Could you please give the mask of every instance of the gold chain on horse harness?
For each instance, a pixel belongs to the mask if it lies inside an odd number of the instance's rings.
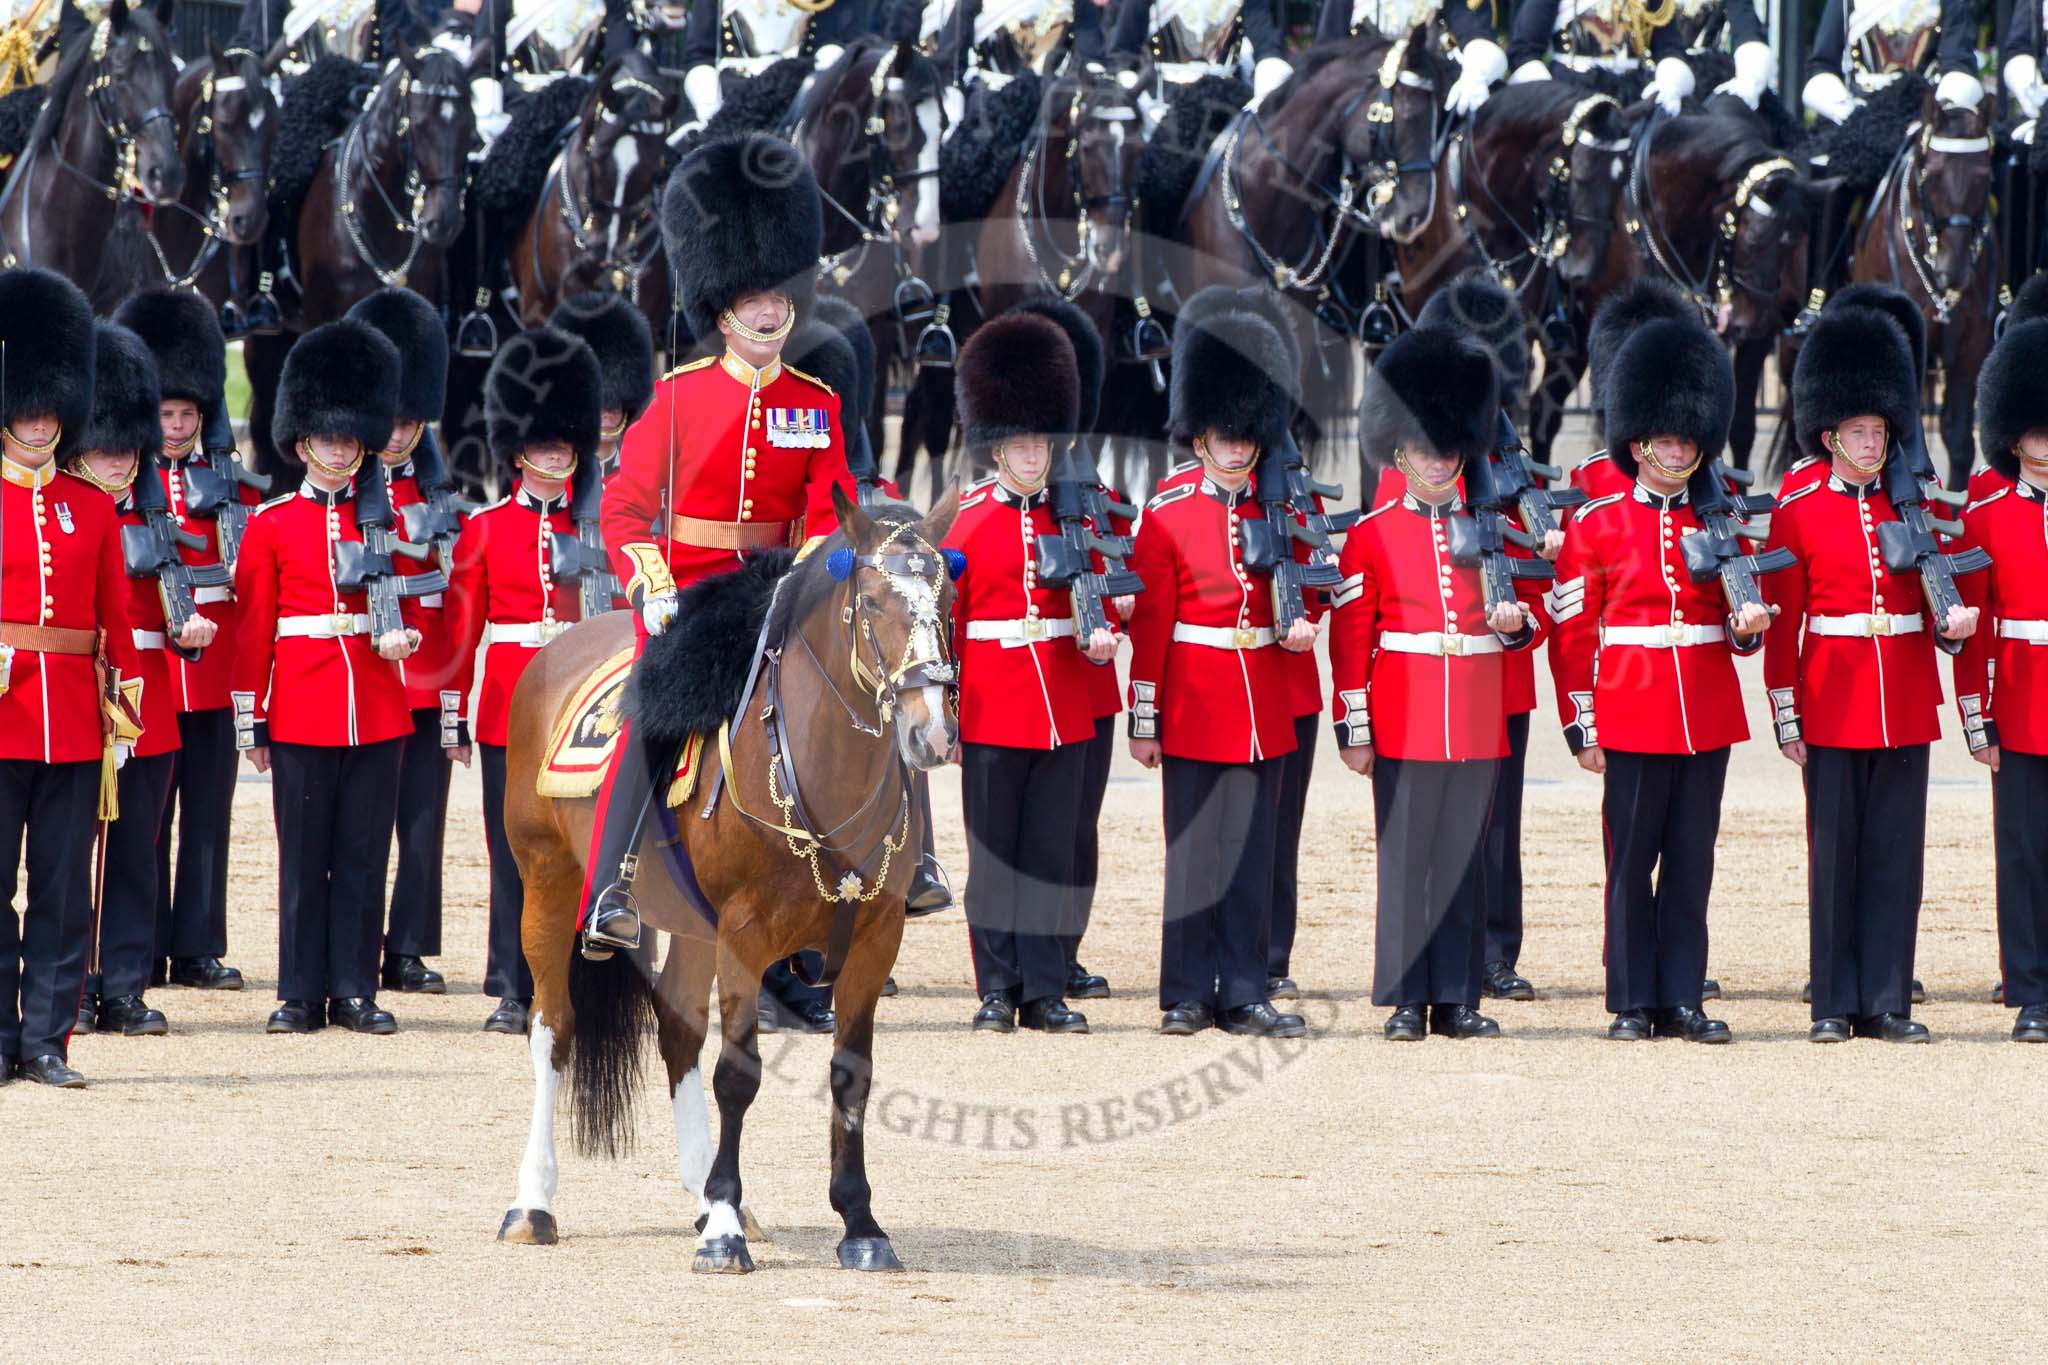
[[[1068,113],[1068,136],[1065,157],[1069,164],[1069,178],[1075,201],[1077,252],[1070,256],[1053,243],[1051,248],[1062,266],[1056,281],[1046,273],[1032,236],[1029,197],[1041,142],[1034,138],[1025,155],[1016,193],[1016,212],[1026,257],[1044,285],[1054,289],[1069,303],[1083,292],[1094,277],[1095,265],[1090,246],[1092,239],[1092,224],[1073,165],[1079,146],[1079,121],[1083,103],[1082,89],[1077,85]],[[1043,197],[1042,174],[1038,183],[1039,197]]]
[[[901,212],[901,202],[892,171],[883,173],[879,186],[870,185],[868,206],[869,220],[858,220],[829,193],[822,197],[853,225],[859,237],[848,249],[819,259],[819,274],[830,274],[836,285],[843,286],[861,267],[872,244],[891,238]],[[898,61],[902,44],[889,46],[874,67],[869,80],[870,112],[863,128],[873,156],[888,128],[883,102],[889,76]],[[878,227],[873,220],[878,209],[881,221]]]
[[[1917,142],[1909,142],[1905,155],[1911,159],[1893,190],[1897,222],[1915,278],[1934,308],[1935,323],[1945,323],[1961,298],[1961,288],[1939,289],[1931,276],[1936,239],[1923,215],[1918,225],[1923,236],[1915,241],[1915,220],[1905,189],[1910,182],[1916,200],[1923,200],[1927,153],[1930,149],[1960,154],[1991,150],[1988,136],[1965,138],[1935,137],[1929,127],[1921,126]],[[1972,234],[1969,278],[1973,276],[1988,234],[1981,230]]]
[[[410,144],[411,119],[404,106],[412,90],[412,72],[401,71],[397,88],[399,111],[392,135],[406,147],[406,173],[405,192],[411,200],[410,218],[400,212],[376,179],[364,145],[369,109],[384,91],[380,86],[344,138],[337,168],[338,186],[345,197],[339,207],[344,228],[359,257],[386,287],[402,288],[424,242],[416,221],[424,210],[426,189]],[[394,228],[409,241],[404,259],[394,270],[383,266],[363,232],[351,183],[355,169],[362,169],[391,214]],[[423,86],[427,93],[444,99],[467,99],[467,92],[456,87]]]

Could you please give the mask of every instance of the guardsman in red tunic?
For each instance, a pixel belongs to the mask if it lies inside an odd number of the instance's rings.
[[[0,1080],[15,1076],[66,1089],[85,1084],[66,1059],[82,993],[91,932],[90,870],[105,745],[101,700],[141,674],[128,623],[117,514],[108,495],[57,468],[90,423],[93,407],[95,336],[90,304],[74,285],[47,270],[19,269],[0,273],[0,362],[6,369],[0,396]],[[19,917],[13,907],[17,872],[26,857],[27,901]]]
[[[232,586],[222,584],[193,590],[201,614],[216,625],[215,641],[195,657],[172,649],[165,658],[180,731],[163,832],[157,846],[157,953],[169,959],[167,973],[159,966],[152,978],[178,986],[240,991],[241,972],[224,964],[231,816],[237,766],[233,717],[229,696],[238,617]],[[196,293],[159,288],[141,292],[124,302],[114,318],[142,338],[155,356],[160,382],[163,441],[159,472],[171,513],[183,531],[204,540],[203,547],[180,546],[179,555],[191,566],[223,565],[218,513],[223,485],[203,448],[206,434],[224,425],[226,345],[212,304]],[[170,859],[169,822],[174,812],[178,830],[176,867]],[[236,483],[230,493],[238,503],[254,503],[256,494]]]
[[[1879,308],[1893,318],[1903,331],[1911,349],[1915,379],[1924,381],[1926,366],[1926,323],[1918,305],[1895,287],[1871,282],[1861,282],[1846,286],[1828,298],[1827,308]],[[1776,495],[1781,502],[1806,488],[1822,484],[1831,470],[1831,456],[1798,449],[1780,482]],[[1969,496],[1974,500],[1999,485],[1994,476],[1990,481],[1972,477]]]
[[[1370,457],[1390,459],[1406,478],[1408,492],[1352,527],[1339,561],[1346,578],[1332,597],[1333,717],[1344,765],[1373,779],[1378,882],[1373,1002],[1391,1008],[1384,1035],[1394,1041],[1420,1041],[1427,1032],[1458,1038],[1498,1036],[1498,1024],[1478,1012],[1484,968],[1483,844],[1499,761],[1507,753],[1503,653],[1535,643],[1535,619],[1522,603],[1487,606],[1478,568],[1452,562],[1453,521],[1465,514],[1458,493],[1461,468],[1470,459],[1484,458],[1496,427],[1500,390],[1494,360],[1479,343],[1446,327],[1419,325],[1389,346],[1372,368],[1361,413],[1361,444]]]
[[[585,341],[598,360],[603,380],[601,439],[597,459],[603,480],[609,480],[619,469],[623,439],[628,428],[640,419],[652,401],[655,388],[655,351],[651,329],[643,312],[628,296],[609,289],[572,295],[561,301],[547,322],[550,327]]]
[[[89,978],[79,1013],[79,1030],[134,1035],[162,1035],[168,1027],[164,1014],[146,1004],[144,995],[157,959],[158,839],[179,742],[178,717],[169,675],[164,599],[158,574],[128,562],[127,610],[140,670],[142,731],[121,763],[117,783],[118,818],[107,824],[100,856],[99,975]],[[122,536],[142,536],[148,510],[169,511],[156,463],[162,442],[157,366],[147,345],[126,327],[103,319],[96,326],[95,402],[92,420],[67,463],[70,471],[115,499]],[[175,644],[191,653],[213,644],[218,627],[201,614],[189,618]]]
[[[822,235],[821,199],[808,165],[792,146],[764,133],[703,144],[677,165],[663,199],[662,230],[683,319],[700,344],[722,339],[723,352],[685,365],[661,380],[649,410],[625,432],[619,472],[605,485],[602,533],[636,617],[639,639],[663,632],[674,618],[680,588],[738,566],[748,552],[793,545],[832,530],[831,490],[835,483],[850,494],[838,399],[827,387],[783,364],[780,351],[809,304]],[[630,892],[642,824],[654,786],[652,772],[670,756],[648,754],[627,724],[600,792],[583,896],[584,951],[602,956],[639,942],[639,918]]]
[[[511,694],[528,665],[557,634],[581,619],[578,585],[553,573],[557,537],[567,542],[575,533],[568,500],[571,481],[600,481],[601,377],[599,361],[583,341],[553,329],[535,329],[513,339],[500,350],[485,383],[487,434],[493,461],[514,475],[512,496],[470,517],[456,548],[447,615],[451,657],[468,661],[485,647],[470,734],[480,749],[484,798],[483,812],[490,873],[490,910],[485,992],[500,999],[484,1031],[518,1034],[527,1031],[534,984],[519,941],[524,885],[504,829]],[[458,714],[470,716],[471,676],[466,665],[450,682],[461,691]],[[528,376],[543,373],[545,385],[530,383]]]
[[[954,369],[963,435],[972,458],[993,460],[998,476],[966,499],[944,543],[966,555],[954,606],[955,655],[961,662],[960,725],[963,811],[970,853],[966,911],[980,1005],[972,1027],[989,1031],[1087,1032],[1087,1020],[1065,1000],[1079,801],[1095,716],[1090,674],[1112,660],[1118,640],[1108,628],[1078,640],[1067,590],[1040,583],[1038,541],[1060,534],[1045,492],[1055,441],[1070,439],[1078,424],[1080,376],[1068,333],[1047,316],[1021,312],[990,319],[962,347]]]
[[[1803,771],[1808,820],[1813,1042],[1839,1042],[1853,1035],[1925,1043],[1928,1029],[1910,1018],[1915,940],[1923,885],[1929,746],[1940,734],[1941,689],[1935,662],[1935,631],[1950,641],[1966,640],[1977,627],[1977,610],[1957,606],[1945,621],[1930,621],[1916,574],[1891,572],[1881,556],[1879,527],[1900,520],[1879,481],[1892,445],[1920,421],[1912,345],[1888,310],[1832,305],[1823,311],[1803,345],[1792,383],[1800,447],[1831,462],[1826,480],[1781,501],[1772,519],[1771,546],[1790,550],[1797,563],[1770,576],[1769,591],[1780,613],[1767,634],[1765,674],[1779,746]]]
[[[1239,523],[1262,515],[1250,482],[1261,447],[1280,440],[1294,401],[1284,385],[1290,350],[1264,317],[1232,311],[1177,329],[1171,398],[1173,440],[1192,449],[1207,471],[1201,481],[1159,494],[1145,507],[1131,567],[1145,584],[1131,614],[1130,751],[1141,766],[1162,767],[1167,851],[1161,974],[1162,1032],[1186,1036],[1215,1024],[1233,1033],[1294,1037],[1306,1031],[1301,1016],[1277,1012],[1267,994],[1266,956],[1282,763],[1294,746],[1294,686],[1285,653],[1313,648],[1316,626],[1299,618],[1285,637],[1276,636],[1271,584],[1245,567]]]
[[[1690,499],[1702,466],[1719,457],[1734,408],[1734,376],[1724,348],[1689,312],[1683,317],[1654,319],[1634,329],[1608,366],[1604,409],[1611,461],[1635,477],[1630,489],[1582,505],[1570,523],[1550,598],[1552,670],[1566,739],[1582,768],[1603,776],[1606,1004],[1614,1016],[1607,1035],[1625,1042],[1666,1035],[1703,1043],[1727,1043],[1731,1030],[1702,1011],[1714,853],[1731,748],[1749,737],[1733,657],[1761,649],[1770,612],[1756,602],[1732,619],[1718,581],[1695,582],[1681,548],[1702,526]]]
[[[342,319],[301,336],[286,357],[272,430],[276,448],[305,464],[305,481],[296,493],[271,501],[250,524],[235,573],[241,618],[234,678],[238,742],[259,772],[271,772],[280,866],[279,1000],[267,1028],[274,1033],[308,1033],[329,1022],[363,1033],[391,1034],[396,1021],[376,1001],[386,879],[394,831],[401,747],[413,727],[396,663],[411,654],[417,638],[403,628],[371,641],[367,594],[338,582],[337,547],[361,540],[354,495],[364,462],[386,447],[394,421],[401,361],[385,336],[362,322]]]
[[[1990,569],[1961,579],[1964,598],[1992,623],[1967,641],[1954,663],[1956,699],[1972,756],[1991,769],[1996,866],[1997,920],[2004,1004],[2019,1011],[2011,1037],[2020,1042],[2048,1042],[2048,866],[2040,857],[2039,814],[2048,798],[2048,652],[2048,381],[2048,319],[2034,319],[2010,327],[1988,358],[1979,378],[1977,419],[1980,447],[1992,473],[2005,482],[1965,511],[1963,545],[1983,547],[1993,557]]]

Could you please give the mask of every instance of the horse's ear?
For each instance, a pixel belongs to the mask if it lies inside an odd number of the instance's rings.
[[[959,513],[961,494],[957,478],[948,484],[947,490],[924,519],[920,529],[923,538],[930,544],[943,540],[950,530]]]
[[[153,10],[154,16],[161,25],[168,29],[172,22],[175,0],[156,0]]]
[[[125,0],[112,0],[107,14],[111,34],[118,35],[123,33],[126,27],[129,10]]]
[[[845,488],[835,483],[832,488],[832,502],[837,524],[858,552],[866,552],[873,542],[875,529],[873,520],[847,492]]]

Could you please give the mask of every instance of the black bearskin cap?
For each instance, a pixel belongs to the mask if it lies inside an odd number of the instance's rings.
[[[1638,327],[1621,342],[1606,371],[1605,416],[1609,457],[1618,469],[1632,476],[1638,471],[1635,442],[1661,435],[1675,435],[1696,443],[1702,460],[1714,460],[1722,453],[1736,405],[1732,366],[1726,347],[1692,314],[1683,319],[1658,319]]]
[[[599,444],[604,394],[603,368],[589,345],[580,338],[547,326],[521,332],[502,347],[491,365],[485,388],[487,439],[492,458],[507,469],[514,466],[520,452],[529,445],[562,441],[575,451],[579,471],[592,464]]]
[[[1423,448],[1445,456],[1478,457],[1491,448],[1497,429],[1500,395],[1499,371],[1493,356],[1479,340],[1452,328],[1417,325],[1386,347],[1367,375],[1360,413],[1360,440],[1366,459],[1382,466],[1391,464],[1398,449]]]
[[[0,397],[0,426],[37,415],[53,415],[62,426],[56,454],[60,459],[74,449],[92,417],[95,382],[95,328],[92,309],[83,292],[62,276],[41,268],[17,268],[0,274]]]
[[[2013,447],[2027,431],[2048,428],[2048,318],[2038,318],[2011,326],[1990,353],[1980,372],[1976,414],[1980,449],[1989,466],[2009,479],[2018,479],[2019,463]]]
[[[318,327],[300,337],[286,355],[277,393],[271,436],[278,452],[297,463],[300,459],[296,446],[303,436],[353,437],[372,455],[386,447],[395,424],[401,364],[396,348],[381,332],[363,322],[344,318]]]
[[[639,419],[652,401],[655,379],[655,352],[651,328],[643,313],[627,296],[611,291],[592,291],[571,296],[558,305],[547,325],[586,341],[598,359],[604,380],[603,408],[622,412],[628,424]]]
[[[438,312],[423,296],[408,289],[384,288],[362,298],[344,316],[370,325],[391,341],[401,357],[401,375],[396,413],[399,420],[431,423],[440,421],[444,410],[449,353],[448,335]]]
[[[152,460],[162,445],[159,380],[155,359],[146,343],[129,328],[105,319],[96,323],[95,388],[92,415],[76,446],[76,451],[141,452],[145,462]]]
[[[1440,326],[1473,338],[1494,357],[1503,399],[1525,387],[1531,365],[1525,318],[1514,296],[1482,269],[1462,274],[1430,297],[1415,317],[1415,326]]]
[[[1648,276],[1638,276],[1607,297],[1599,306],[1590,325],[1587,347],[1588,369],[1592,384],[1593,404],[1596,412],[1604,413],[1607,389],[1607,372],[1615,354],[1636,329],[1653,320],[1698,321],[1700,312],[1685,296],[1667,282]]]
[[[1101,335],[1088,315],[1075,304],[1052,295],[1040,295],[1017,305],[1010,312],[1036,314],[1050,319],[1065,331],[1074,350],[1079,378],[1079,410],[1075,432],[1092,432],[1098,414],[1106,372],[1106,358]]]
[[[821,295],[813,302],[813,320],[836,330],[848,347],[856,364],[854,387],[842,388],[828,376],[801,359],[795,362],[797,367],[831,383],[841,400],[842,420],[848,428],[865,421],[876,398],[877,366],[873,337],[859,308],[846,299],[836,295]]]
[[[2008,326],[2048,316],[2048,270],[2043,270],[2030,277],[2017,292],[2007,314]]]
[[[1052,319],[1032,313],[1003,313],[975,330],[956,357],[955,378],[959,418],[968,449],[979,451],[1018,435],[1062,436],[1075,432],[1078,423],[1081,382],[1074,349],[1065,331]]]
[[[1903,291],[1893,286],[1872,282],[1849,284],[1831,297],[1823,311],[1847,308],[1871,308],[1885,313],[1898,323],[1910,346],[1916,377],[1925,377],[1927,362],[1926,320],[1919,306]]]
[[[1170,431],[1173,440],[1185,444],[1210,431],[1255,442],[1263,452],[1283,441],[1296,406],[1293,350],[1262,312],[1234,310],[1201,313],[1198,325],[1190,325],[1183,314],[1176,329],[1170,397]]]
[[[1298,406],[1300,398],[1300,350],[1292,324],[1289,306],[1278,291],[1263,283],[1236,289],[1221,285],[1206,286],[1190,298],[1175,317],[1175,332],[1185,327],[1201,328],[1208,317],[1226,312],[1254,313],[1266,320],[1285,349],[1287,357],[1285,369],[1277,377]]]
[[[1875,414],[1885,420],[1895,441],[1919,422],[1918,382],[1909,338],[1889,312],[1867,307],[1826,307],[1803,343],[1794,371],[1792,387],[1798,443],[1802,452],[1828,458],[1830,453],[1821,446],[1822,433],[1853,417]]]
[[[823,238],[820,191],[806,158],[787,141],[759,132],[703,144],[683,159],[672,172],[661,203],[661,227],[677,303],[690,334],[701,342],[714,336],[719,315],[744,293],[778,290],[793,298],[800,321],[810,302]]]
[[[139,292],[122,303],[113,318],[142,339],[155,356],[162,398],[192,400],[200,410],[202,422],[225,401],[226,369],[226,344],[214,306],[202,294],[159,287]]]

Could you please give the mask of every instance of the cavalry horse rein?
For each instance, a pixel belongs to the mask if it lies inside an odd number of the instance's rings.
[[[181,290],[192,288],[222,247],[230,186],[264,179],[265,171],[262,165],[224,170],[219,159],[213,132],[214,125],[210,107],[215,92],[233,92],[246,88],[245,77],[208,75],[203,83],[197,107],[199,112],[193,135],[200,140],[209,178],[211,206],[204,215],[184,205],[183,200],[168,206],[198,221],[203,240],[187,270],[181,273],[171,265],[155,232],[146,234],[168,287]],[[230,48],[221,54],[224,60],[240,56],[260,61],[254,52],[245,48]]]
[[[404,288],[410,269],[420,252],[422,239],[417,223],[428,189],[462,179],[458,176],[427,180],[422,177],[411,139],[411,121],[403,106],[414,88],[412,72],[401,68],[396,91],[400,107],[393,129],[405,155],[405,192],[411,200],[411,216],[402,213],[375,175],[382,165],[371,160],[365,145],[365,125],[387,86],[379,84],[345,134],[337,161],[338,213],[350,242],[359,258],[386,287]],[[397,231],[409,240],[405,257],[394,270],[383,265],[363,232],[357,200],[351,184],[358,170],[365,172],[364,181],[377,192]],[[418,88],[427,95],[444,100],[468,100],[468,91],[452,85],[422,84]]]
[[[1902,236],[1914,278],[1931,303],[1936,323],[1944,325],[1961,297],[1961,289],[1940,289],[1934,282],[1936,235],[1934,216],[1927,211],[1925,194],[1926,156],[1929,151],[1963,155],[1991,151],[1990,136],[1962,137],[1935,136],[1922,125],[1896,156],[1879,193],[1890,192],[1895,202],[1894,218],[1899,237],[1886,233],[1887,261],[1895,284],[1901,279],[1897,257],[1898,238]],[[1965,227],[1983,229],[1990,219],[1989,199],[1975,216],[1949,215],[1942,221],[1942,228]],[[1967,279],[1973,277],[1990,233],[1982,230],[1973,232]],[[1913,193],[1910,205],[1905,187],[1910,183]],[[1915,240],[1916,220],[1921,236]]]
[[[1667,252],[1655,216],[1655,203],[1648,191],[1648,167],[1651,144],[1661,119],[1653,114],[1637,140],[1630,174],[1625,186],[1629,216],[1625,227],[1643,255],[1660,269],[1669,281],[1683,288],[1706,319],[1716,319],[1719,309],[1732,301],[1734,287],[1768,299],[1774,290],[1744,279],[1733,268],[1732,247],[1745,213],[1771,217],[1776,210],[1756,195],[1771,180],[1798,172],[1792,162],[1782,157],[1767,157],[1750,164],[1739,183],[1728,209],[1724,211],[1703,275],[1696,277],[1687,270],[1674,245]]]

